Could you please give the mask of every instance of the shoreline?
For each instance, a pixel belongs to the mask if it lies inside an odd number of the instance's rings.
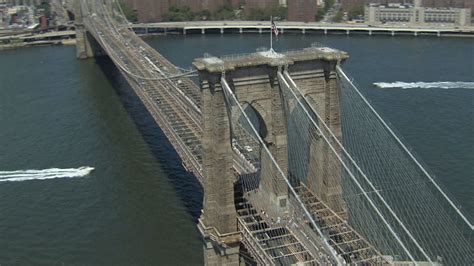
[[[399,34],[393,35],[384,33],[378,34],[374,34],[368,35],[370,34],[356,33],[351,34],[339,33],[333,33],[333,32],[325,34],[321,33],[311,33],[311,32],[303,34],[299,32],[285,32],[284,34],[280,33],[280,34],[285,35],[309,35],[328,36],[326,35],[345,36],[349,37],[352,36],[358,36],[377,37],[381,36],[390,37],[406,37],[421,38],[425,37],[450,38],[474,38],[474,34],[472,35],[458,34],[444,34],[439,36],[435,34],[427,34],[423,33],[415,36],[411,34]],[[204,33],[206,34],[198,33],[188,33],[184,34],[177,32],[169,32],[165,33],[161,32],[157,33],[143,33],[139,31],[134,32],[140,37],[152,37],[156,36],[179,35],[183,36],[190,35],[221,35],[218,33]],[[259,31],[252,32],[248,31],[240,34],[267,34],[270,32],[268,31],[257,32]],[[222,33],[222,35],[241,35],[238,33],[234,33],[228,32],[230,33]]]
[[[42,41],[26,42],[10,44],[0,44],[0,51],[10,50],[17,49],[34,47],[43,46],[61,46],[65,45],[70,46],[76,45],[76,39],[63,39],[65,40],[46,41]]]
[[[370,37],[374,36],[405,37],[428,37],[469,38],[474,38],[474,27],[464,28],[422,28],[380,27],[374,27],[363,24],[358,25],[352,24],[332,24],[289,22],[281,22],[278,26],[280,34],[301,35],[315,35],[366,36]],[[167,22],[140,24],[132,24],[131,27],[138,36],[146,38],[147,37],[173,35],[223,35],[260,34],[269,34],[270,28],[265,22],[259,21],[192,21],[190,22]],[[25,36],[17,33],[13,35],[5,36],[0,37],[0,39],[7,40],[15,40],[15,42],[0,44],[0,51],[38,46],[53,45],[76,45],[75,31],[69,31],[68,33],[60,32],[43,33]],[[64,38],[67,34],[68,38]]]
[[[423,36],[446,37],[474,37],[474,26],[462,27],[458,27],[454,25],[441,27],[441,26],[426,25],[417,27],[413,27],[400,25],[377,25],[338,23],[290,22],[279,22],[277,26],[281,34],[304,34],[327,35],[356,35],[379,36],[409,36],[418,37]],[[193,34],[242,34],[255,33],[262,34],[270,32],[270,25],[264,21],[190,21],[186,22],[169,22],[151,23],[131,24],[130,27],[140,36],[155,35],[180,34],[182,35]]]

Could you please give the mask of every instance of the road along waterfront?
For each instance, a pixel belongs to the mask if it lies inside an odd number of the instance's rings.
[[[277,26],[281,33],[313,34],[326,35],[330,34],[357,35],[364,35],[415,36],[460,37],[474,37],[474,26],[457,27],[453,26],[415,26],[395,24],[389,24],[374,26],[360,23],[356,24],[344,23],[297,22],[278,22]],[[259,21],[191,21],[189,22],[170,22],[152,23],[134,24],[130,26],[139,34],[145,35],[168,34],[221,34],[232,33],[236,34],[251,33],[264,33],[269,32],[270,28],[269,22]]]

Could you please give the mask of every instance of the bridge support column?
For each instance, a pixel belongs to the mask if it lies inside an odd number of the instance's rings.
[[[414,36],[417,37],[418,33],[417,31],[414,31]]]
[[[266,146],[282,171],[286,176],[288,169],[288,148],[286,119],[284,111],[283,101],[278,81],[277,74],[279,68],[280,68],[287,62],[278,58],[269,57],[261,61],[258,65],[244,66],[240,66],[235,69],[231,68],[226,70],[226,79],[231,87],[234,91],[241,105],[249,105],[259,119],[259,125],[254,124]],[[266,152],[262,151],[260,154],[260,181],[258,189],[265,198],[259,199],[259,204],[269,216],[276,219],[287,212],[288,208],[288,189],[284,178],[278,170],[274,163]]]
[[[370,29],[368,32],[369,36],[372,36],[372,31]]]
[[[94,57],[94,55],[90,41],[88,35],[87,37],[87,32],[84,26],[76,23],[76,57],[79,59],[86,59]]]
[[[319,139],[316,143],[312,143],[310,150],[310,164],[315,164],[315,168],[309,168],[309,173],[308,180],[312,180],[317,183],[310,184],[320,199],[324,201],[333,210],[339,213],[346,211],[346,205],[342,197],[342,183],[341,178],[342,172],[340,163],[337,160],[335,155],[329,148],[328,144]],[[322,118],[336,137],[341,141],[342,136],[340,116],[340,90],[337,84],[336,73],[335,71],[336,61],[325,63],[324,76],[325,81],[324,86],[324,100],[319,102],[317,105],[324,106],[324,112],[321,112]],[[336,146],[336,152],[340,153],[340,151]]]
[[[205,28],[201,29],[201,34],[204,35],[205,33],[205,29],[203,29]]]
[[[284,174],[287,175],[288,171],[288,139],[285,113],[283,109],[283,100],[280,91],[280,85],[277,78],[277,72],[279,68],[276,61],[273,66],[264,68],[266,73],[265,78],[268,82],[253,85],[251,90],[258,99],[268,98],[266,104],[262,102],[261,107],[256,110],[263,115],[263,121],[265,124],[268,132],[264,140],[271,154]],[[265,211],[272,217],[278,217],[288,212],[288,193],[287,184],[281,174],[274,165],[270,158],[266,153],[262,152],[260,160],[261,162],[261,180],[259,186],[259,190],[264,191],[264,193],[269,199]],[[258,70],[253,70],[249,69],[246,71],[258,72]],[[252,102],[251,98],[246,101]],[[268,112],[266,115],[263,110]]]
[[[289,70],[293,79],[307,100],[309,105],[318,113],[321,118],[328,126],[337,138],[340,140],[342,135],[341,131],[340,112],[340,95],[336,77],[336,73],[335,68],[338,62],[334,58],[327,61],[314,60],[303,63],[297,63],[290,65]],[[314,137],[309,142],[309,157],[306,175],[307,184],[311,191],[313,191],[318,198],[327,204],[333,210],[340,213],[345,211],[346,207],[345,203],[342,198],[341,166],[336,157],[322,137]],[[319,127],[324,128],[320,120],[318,121]]]
[[[240,232],[238,232],[236,211],[234,203],[234,186],[233,161],[230,134],[230,126],[224,94],[220,85],[220,73],[211,75],[201,76],[202,81],[201,92],[203,123],[202,150],[204,189],[204,198],[203,211],[199,221],[198,227],[204,239],[204,259],[206,265],[239,265]]]
[[[242,34],[243,32],[243,28],[239,28],[239,33]]]
[[[391,31],[391,36],[395,36],[395,31]]]
[[[183,28],[183,35],[186,35],[187,33],[185,28]]]
[[[261,34],[263,30],[261,29],[263,28],[259,28],[259,33]]]
[[[302,34],[306,34],[306,29],[303,28],[302,30]]]
[[[349,35],[350,34],[350,30],[346,30],[346,35]]]
[[[328,31],[327,29],[324,29],[324,34],[327,35]]]
[[[220,31],[221,34],[224,34],[224,28],[221,28]]]
[[[229,248],[222,249],[214,247],[212,241],[206,241],[204,248],[204,265],[212,265],[218,266],[223,265],[236,266],[240,265],[240,256],[239,258],[240,247],[239,245]]]

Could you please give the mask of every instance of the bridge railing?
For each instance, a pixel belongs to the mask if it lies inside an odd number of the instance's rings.
[[[247,249],[251,249],[250,253],[254,255],[255,259],[257,260],[260,265],[275,265],[275,264],[265,251],[263,249],[256,238],[255,238],[246,226],[244,220],[243,222],[242,218],[238,217],[238,230],[241,232],[242,236],[242,240],[244,243]]]
[[[171,116],[181,116],[189,128],[194,130],[193,134],[199,135],[202,129],[200,127],[200,116],[194,116],[190,104],[186,103],[186,99],[183,99],[183,95],[174,87],[172,79],[167,77],[159,71],[150,71],[151,68],[146,68],[146,64],[152,64],[145,61],[146,57],[141,54],[143,48],[148,46],[142,41],[131,38],[134,34],[116,23],[109,15],[100,1],[91,2],[87,1],[82,1],[82,7],[84,11],[86,25],[92,34],[107,53],[135,90],[154,117],[160,121],[159,125],[165,132],[168,138],[182,159],[187,169],[195,173],[197,177],[201,180],[200,150],[191,150],[183,136],[185,132],[180,133],[182,126],[175,128],[178,125],[175,117],[173,120]],[[162,95],[160,97],[164,102],[160,103],[152,94]],[[168,111],[160,109],[167,102]],[[200,142],[200,138],[195,137],[194,143]],[[150,54],[157,51],[151,50]]]

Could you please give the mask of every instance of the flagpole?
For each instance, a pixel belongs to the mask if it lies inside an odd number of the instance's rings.
[[[270,31],[270,37],[271,35],[270,42],[271,45],[270,52],[274,51],[273,50],[273,32],[272,23],[273,19],[272,21],[272,17],[271,15],[270,22],[271,20]]]

